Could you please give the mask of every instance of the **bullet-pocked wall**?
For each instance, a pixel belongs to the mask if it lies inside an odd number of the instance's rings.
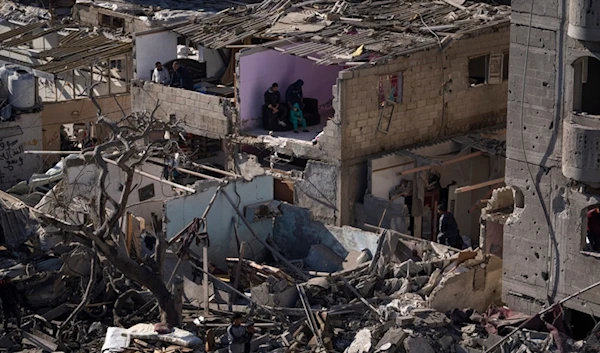
[[[589,182],[589,175],[600,181],[600,167],[595,162],[598,157],[588,158],[583,164],[580,155],[595,155],[593,143],[585,144],[586,137],[594,136],[597,124],[582,124],[576,116],[581,112],[590,113],[582,102],[582,89],[598,84],[598,75],[589,75],[595,69],[591,66],[582,71],[583,57],[600,57],[600,42],[580,41],[577,37],[585,38],[586,24],[581,22],[587,15],[600,12],[600,4],[593,2],[592,12],[579,1],[571,0],[571,12],[567,0],[534,1],[523,1],[512,1],[510,79],[508,109],[506,183],[524,194],[524,207],[505,225],[503,248],[503,299],[511,308],[530,313],[537,312],[548,299],[555,302],[587,286],[600,280],[600,274],[595,270],[600,263],[600,257],[597,253],[585,251],[587,218],[586,213],[590,206],[600,203],[598,185]],[[600,312],[600,289],[596,288],[564,304],[568,307],[595,316]],[[587,118],[598,121],[598,116],[592,112]],[[574,26],[577,31],[569,31]]]
[[[436,44],[430,49],[397,58],[384,64],[342,72],[339,82],[342,106],[342,173],[341,188],[346,191],[342,195],[342,224],[352,224],[354,202],[360,202],[367,185],[367,159],[419,143],[431,142],[447,136],[455,135],[479,128],[501,124],[506,121],[508,82],[509,24],[502,24],[457,40],[441,51]],[[383,100],[387,101],[385,108],[381,108]],[[491,72],[499,75],[492,78]]]

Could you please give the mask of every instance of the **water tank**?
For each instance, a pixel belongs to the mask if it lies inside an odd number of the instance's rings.
[[[16,110],[27,110],[33,108],[36,104],[36,81],[33,75],[23,70],[18,70],[9,76],[8,82],[9,94],[9,102]]]
[[[569,5],[569,18],[568,35],[572,38],[584,41],[600,42],[600,2],[593,0],[570,0]]]
[[[8,77],[12,74],[17,70],[17,65],[6,64],[0,67],[0,101],[1,101],[8,98],[9,94],[8,85]]]
[[[595,185],[600,183],[600,116],[593,116],[572,112],[569,119],[565,119],[563,125],[562,156],[562,172],[566,177],[577,181]]]

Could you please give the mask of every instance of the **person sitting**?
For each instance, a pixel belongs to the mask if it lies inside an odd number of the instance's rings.
[[[308,132],[306,121],[298,103],[294,103],[294,104],[290,113],[290,119],[293,125],[294,132],[298,134],[298,123],[302,124],[303,130],[301,131],[306,132]]]
[[[298,80],[292,84],[287,88],[286,93],[286,101],[290,109],[292,108],[294,104],[298,104],[300,109],[304,109],[303,94],[302,88],[304,83],[302,80]]]
[[[286,126],[284,119],[287,114],[287,110],[285,106],[281,104],[281,97],[277,83],[273,83],[271,87],[264,93],[264,105],[268,108],[267,113],[271,116],[267,117],[271,122],[274,117],[279,125]]]
[[[194,84],[191,75],[187,69],[182,66],[175,60],[172,65],[173,67],[173,76],[171,77],[170,86],[175,87],[182,88],[188,90],[194,90]]]
[[[153,72],[152,76],[152,80],[154,83],[161,84],[165,85],[170,83],[170,76],[168,72],[168,70],[164,69],[161,63],[162,62],[156,62],[154,71]]]

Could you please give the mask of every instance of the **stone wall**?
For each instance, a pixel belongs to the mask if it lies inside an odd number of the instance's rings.
[[[131,89],[133,111],[146,111],[151,112],[155,107],[157,102],[161,103],[155,114],[159,119],[169,119],[170,115],[175,114],[176,118],[182,123],[187,132],[201,136],[217,139],[222,139],[229,133],[231,110],[230,99],[177,88],[160,85],[145,81],[133,81]]]
[[[485,55],[507,53],[509,48],[509,27],[506,25],[483,32],[478,35],[457,40],[443,51],[436,48],[417,52],[394,60],[385,64],[342,72],[338,81],[340,102],[336,108],[343,112],[341,121],[342,137],[341,157],[342,161],[341,188],[344,192],[339,195],[341,224],[354,224],[354,204],[362,201],[367,184],[367,159],[419,143],[432,142],[444,137],[455,135],[479,128],[506,122],[506,100],[509,83],[505,80],[498,84],[486,84],[473,87],[469,86],[469,58]],[[402,74],[402,102],[395,106],[389,131],[385,133],[378,131],[380,116],[378,89],[380,75]]]
[[[100,8],[90,4],[76,4],[73,9],[73,17],[79,24],[97,27],[101,27],[100,19],[100,15],[103,14],[114,17],[124,19],[124,32],[129,34],[149,30],[151,27],[136,16],[120,13],[104,8]]]
[[[513,214],[504,227],[503,299],[511,308],[530,313],[537,312],[548,298],[554,302],[600,280],[600,274],[596,271],[600,258],[591,254],[581,253],[585,242],[587,207],[600,203],[598,193],[583,183],[577,184],[564,176],[561,170],[561,149],[563,141],[562,125],[568,122],[572,104],[574,72],[571,65],[579,56],[600,56],[599,44],[579,42],[567,36],[567,10],[560,1],[535,2],[532,18],[532,27],[529,31],[530,2],[519,0],[512,3],[510,86],[508,106],[506,183],[522,192],[524,197],[524,208]],[[563,305],[596,316],[600,309],[600,289],[596,288]]]
[[[407,56],[398,58],[386,64],[347,72],[342,91],[345,102],[343,118],[343,160],[362,157],[385,151],[395,150],[413,144],[432,141],[438,138],[504,122],[506,117],[507,80],[495,85],[487,84],[474,87],[469,86],[468,75],[469,58],[489,54],[503,54],[509,50],[509,27],[504,27],[469,38],[457,40],[442,52],[436,48],[417,52]],[[377,130],[381,112],[378,100],[378,86],[381,75],[402,74],[402,102],[395,106],[388,134]],[[390,107],[384,109],[384,116],[389,116]]]

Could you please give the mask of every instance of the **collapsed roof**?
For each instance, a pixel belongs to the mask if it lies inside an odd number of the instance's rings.
[[[419,1],[387,0],[356,3],[352,2],[319,0],[302,2],[285,0],[266,0],[258,5],[228,9],[214,15],[171,27],[175,32],[186,37],[192,44],[213,49],[221,49],[248,39],[257,38],[276,40],[265,45],[285,53],[308,58],[322,64],[338,64],[350,61],[368,61],[387,55],[401,55],[413,51],[439,45],[447,38],[460,36],[497,26],[506,25],[510,22],[510,7],[506,5],[493,5],[483,1],[460,1],[456,0],[430,1]]]

